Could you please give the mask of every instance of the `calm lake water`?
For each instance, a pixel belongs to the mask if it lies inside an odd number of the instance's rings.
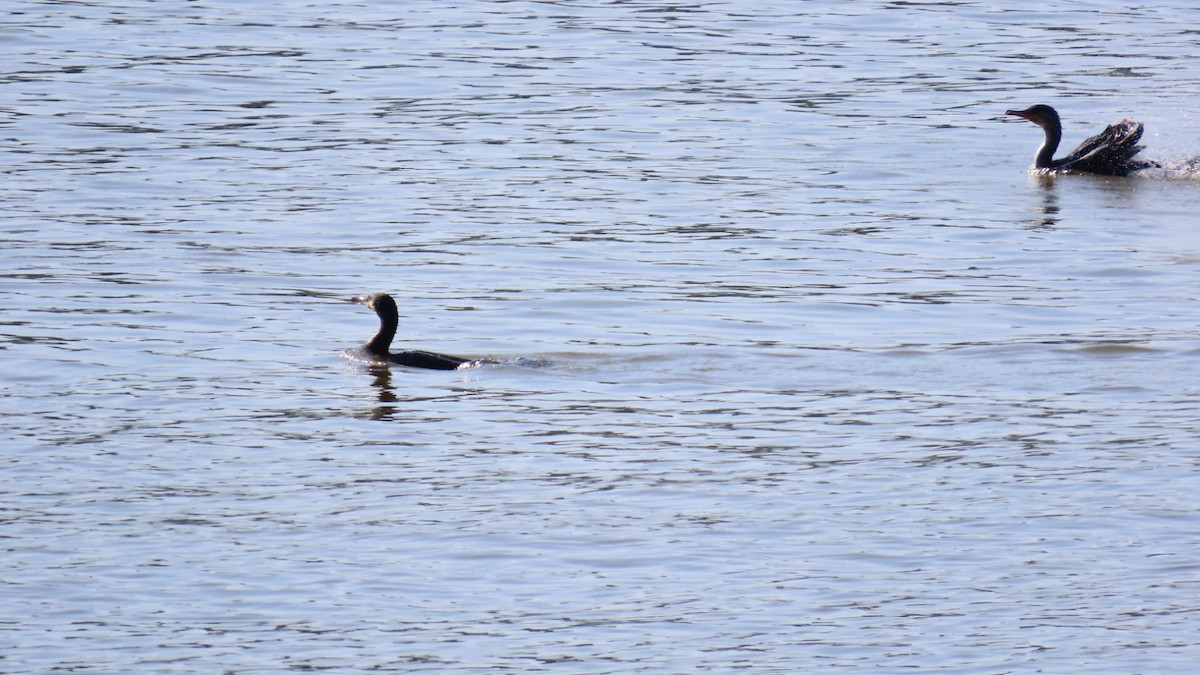
[[[196,2],[8,2],[0,35],[0,200],[0,544],[0,672],[53,672],[810,672],[1191,672],[1200,656],[1200,182],[1176,171],[1129,179],[1027,174],[1042,132],[1003,111],[1048,102],[1064,115],[1067,148],[1126,115],[1146,123],[1145,156],[1171,163],[1200,153],[1200,8],[1182,0],[1135,8],[1121,2],[733,2],[684,5],[645,1],[308,3],[203,0]],[[404,344],[506,362],[457,373],[373,368],[342,355],[376,330],[376,317],[348,298],[372,291],[398,297]]]

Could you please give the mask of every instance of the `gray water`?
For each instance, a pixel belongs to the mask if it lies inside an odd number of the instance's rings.
[[[1021,2],[427,2],[342,4],[202,0],[188,3],[9,2],[1,21],[0,410],[0,672],[809,672],[1190,672],[1200,655],[1200,417],[1200,226],[1200,182],[1170,170],[1130,179],[1027,174],[1041,131],[1002,112],[1042,101],[1063,113],[1068,147],[1126,115],[1146,123],[1145,156],[1172,163],[1200,153],[1200,9],[1183,0],[1136,8],[1106,0],[1046,6]],[[403,344],[505,362],[456,373],[379,368],[343,356],[375,330],[376,318],[349,297],[384,290],[400,300]]]

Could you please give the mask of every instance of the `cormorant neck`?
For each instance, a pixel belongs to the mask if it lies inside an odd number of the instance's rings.
[[[398,316],[396,311],[386,315],[382,308],[378,312],[380,320],[380,327],[376,334],[366,343],[365,348],[372,354],[379,357],[385,357],[389,355],[389,349],[395,335],[398,324]]]
[[[1061,124],[1056,120],[1051,119],[1043,127],[1045,138],[1035,157],[1035,168],[1043,169],[1048,168],[1053,168],[1055,164],[1053,156],[1057,149],[1061,140]]]

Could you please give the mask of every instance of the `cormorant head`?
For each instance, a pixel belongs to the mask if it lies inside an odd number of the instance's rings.
[[[377,293],[371,295],[357,296],[352,299],[353,301],[364,305],[378,313],[385,311],[390,308],[392,315],[397,312],[396,305],[392,297],[385,293]]]
[[[1006,114],[1020,117],[1034,123],[1043,128],[1057,126],[1061,126],[1058,115],[1054,108],[1043,104],[1036,104],[1024,110],[1007,110]]]

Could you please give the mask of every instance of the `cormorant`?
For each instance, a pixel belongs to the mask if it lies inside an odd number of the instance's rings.
[[[1113,176],[1126,176],[1137,170],[1160,166],[1153,161],[1135,160],[1135,155],[1143,148],[1138,144],[1143,132],[1143,125],[1129,119],[1110,125],[1102,132],[1088,139],[1066,156],[1058,159],[1052,158],[1062,138],[1062,126],[1058,113],[1049,105],[1037,104],[1023,110],[1008,110],[1006,114],[1020,117],[1036,124],[1044,130],[1045,138],[1035,157],[1034,168],[1051,171],[1074,171]]]
[[[454,370],[467,368],[484,362],[466,358],[418,350],[408,350],[397,352],[388,351],[398,328],[398,312],[396,303],[391,296],[385,293],[378,293],[373,295],[353,297],[354,301],[365,305],[376,312],[380,319],[380,327],[377,333],[362,347],[370,356],[378,360],[410,367],[443,370]]]

